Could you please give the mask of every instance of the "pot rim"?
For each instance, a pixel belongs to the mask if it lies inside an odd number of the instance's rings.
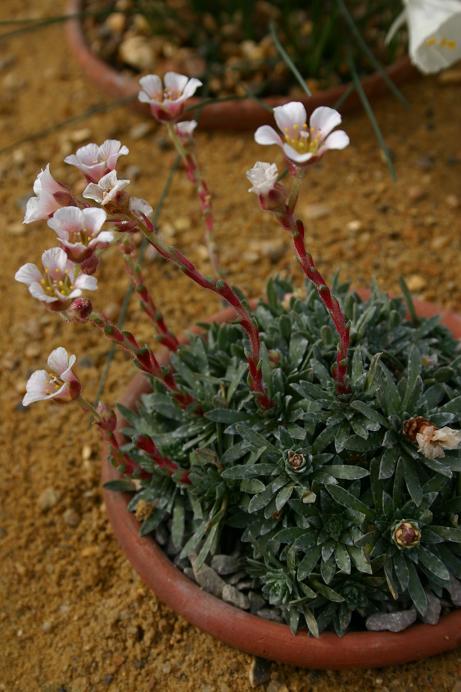
[[[93,53],[86,40],[82,27],[81,16],[83,0],[68,0],[68,14],[71,18],[66,21],[67,39],[72,52],[83,70],[96,84],[109,94],[129,100],[137,95],[139,88],[136,78],[124,74],[116,70]],[[200,116],[200,126],[205,129],[219,129],[248,130],[259,125],[272,123],[272,114],[254,99],[246,98],[241,100],[206,104]],[[332,87],[318,92],[311,97],[303,96],[295,99],[304,103],[309,113],[319,106],[333,106],[352,84],[350,83]],[[396,85],[418,75],[418,71],[412,64],[409,57],[404,55],[384,70]],[[379,72],[375,72],[361,79],[363,88],[368,97],[384,93],[387,87]],[[274,96],[263,99],[265,103],[272,108],[284,104],[291,99],[287,96]],[[343,111],[356,106],[360,101],[356,93],[352,91],[341,105]],[[137,101],[132,104],[144,113],[148,113],[148,106]],[[199,106],[201,99],[192,97],[188,102],[190,106]],[[189,115],[186,110],[185,117]]]
[[[139,537],[139,524],[134,515],[127,510],[129,495],[104,489],[104,500],[113,531],[124,553],[143,580],[163,602],[192,624],[227,644],[242,651],[265,658],[302,667],[320,669],[369,668],[406,663],[449,651],[461,644],[461,608],[443,616],[436,625],[418,623],[399,633],[385,632],[348,632],[342,638],[331,632],[322,633],[318,639],[309,636],[304,632],[293,635],[287,625],[269,621],[230,605],[203,590],[172,563],[151,536]],[[456,338],[461,339],[461,316],[430,302],[414,300],[418,315],[426,317],[439,315],[442,323],[447,326]],[[128,408],[133,408],[141,395],[150,391],[149,382],[138,372],[125,390],[119,402]],[[104,447],[102,483],[121,478],[120,474],[108,463],[108,446]],[[230,321],[237,316],[233,308],[226,308],[205,321],[210,322]],[[164,349],[158,359],[163,363],[168,361],[169,353]],[[118,431],[126,422],[118,412]],[[357,290],[363,299],[369,295],[369,291]],[[194,326],[188,333],[200,333],[200,329]]]

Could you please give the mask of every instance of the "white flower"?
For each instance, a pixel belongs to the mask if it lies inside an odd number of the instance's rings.
[[[130,152],[127,147],[122,145],[120,141],[112,139],[108,139],[100,146],[94,143],[90,143],[78,149],[76,153],[68,156],[64,159],[65,162],[78,168],[87,178],[90,182],[97,182],[106,174],[115,169],[118,159],[122,155],[126,155]]]
[[[130,197],[129,206],[130,211],[136,214],[141,214],[150,218],[153,213],[153,209],[151,205],[145,200],[141,198],[135,197]]]
[[[329,149],[344,149],[349,143],[349,138],[343,130],[331,131],[341,123],[341,115],[335,110],[328,107],[319,107],[314,110],[307,125],[307,117],[304,105],[300,102],[290,102],[290,103],[274,108],[274,117],[279,128],[283,134],[283,138],[270,126],[260,126],[255,133],[255,141],[260,144],[267,145],[276,144],[282,148],[286,157],[296,164],[303,164],[318,159]]]
[[[47,363],[50,373],[46,370],[38,370],[32,373],[26,384],[26,393],[22,401],[22,406],[27,406],[37,401],[53,399],[63,401],[70,401],[79,396],[81,387],[78,379],[72,371],[72,368],[76,361],[76,355],[69,355],[64,347],[59,347],[50,353]]]
[[[35,196],[31,197],[27,202],[24,220],[25,224],[40,220],[46,219],[54,213],[62,204],[55,199],[55,193],[64,193],[68,194],[68,190],[63,186],[54,180],[50,172],[49,164],[37,176],[34,182],[33,189]]]
[[[258,195],[266,195],[274,188],[278,178],[278,172],[277,165],[266,162],[257,162],[245,175],[253,186],[247,191],[252,192]]]
[[[54,215],[48,222],[48,226],[53,229],[62,245],[66,248],[68,256],[74,261],[81,261],[90,255],[95,249],[107,247],[114,237],[111,231],[100,231],[107,218],[106,212],[102,209],[92,207],[83,209],[73,206],[69,206],[56,211]]]
[[[176,133],[182,141],[186,142],[192,139],[195,130],[198,124],[196,120],[192,120],[186,121],[179,122],[175,124],[175,131]]]
[[[196,78],[192,78],[173,72],[167,72],[164,76],[164,84],[158,75],[147,75],[139,80],[141,90],[138,95],[139,101],[149,104],[153,115],[160,121],[168,121],[176,119],[184,109],[184,104],[186,100],[192,97],[198,87],[202,86],[202,82]]]
[[[407,21],[409,32],[409,51],[411,60],[422,72],[427,74],[437,72],[449,66],[461,58],[461,2],[457,0],[403,0],[405,8],[392,25],[386,38],[386,42],[390,41],[400,27]]]
[[[53,309],[65,309],[69,301],[82,295],[82,290],[97,290],[97,281],[95,277],[83,273],[76,276],[76,265],[68,259],[66,252],[61,248],[55,247],[45,251],[42,255],[42,261],[44,269],[44,276],[33,262],[25,264],[15,274],[16,280],[27,285],[31,295],[41,301],[46,303]]]
[[[445,427],[438,429],[434,426],[430,425],[425,425],[421,431],[416,434],[416,440],[418,444],[418,451],[422,453],[426,458],[433,459],[440,458],[445,456],[444,449],[450,450],[457,449],[461,444],[461,432],[453,429],[449,427]]]
[[[125,188],[129,184],[130,180],[118,180],[117,177],[116,171],[111,171],[111,172],[102,177],[97,184],[93,183],[89,183],[86,187],[83,193],[83,197],[93,200],[104,206],[115,199],[119,192]]]

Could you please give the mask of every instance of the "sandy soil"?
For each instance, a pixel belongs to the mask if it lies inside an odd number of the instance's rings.
[[[38,405],[24,411],[19,404],[28,372],[41,366],[50,350],[61,343],[81,357],[80,374],[88,396],[93,396],[108,346],[84,326],[70,327],[42,310],[11,277],[24,261],[37,261],[41,251],[52,244],[52,233],[45,225],[21,226],[22,209],[37,171],[50,160],[55,176],[78,185],[79,177],[62,162],[63,156],[85,141],[117,137],[131,148],[120,169],[133,179],[135,193],[157,201],[173,157],[156,129],[137,139],[140,115],[118,108],[0,153],[1,277],[1,393],[0,614],[0,690],[7,692],[165,691],[236,692],[250,689],[248,674],[251,657],[226,647],[177,617],[146,590],[121,553],[110,532],[100,492],[98,439],[76,408]],[[459,84],[445,85],[428,78],[404,88],[412,109],[405,111],[390,97],[377,104],[378,117],[395,158],[399,181],[393,185],[381,159],[365,116],[357,113],[344,119],[353,144],[344,154],[331,154],[310,175],[302,202],[309,217],[321,217],[309,222],[312,252],[327,275],[339,268],[343,277],[365,285],[373,275],[388,290],[396,290],[401,273],[419,295],[461,310],[460,195]],[[214,192],[219,244],[231,280],[256,297],[270,272],[297,270],[285,238],[258,210],[243,175],[258,157],[266,157],[248,135],[200,134],[200,156]],[[67,50],[60,26],[0,43],[0,147],[8,146],[26,135],[77,114],[100,101],[101,95],[83,79]],[[357,672],[315,672],[274,665],[266,691],[385,690],[460,690],[461,656],[457,652],[397,669]],[[216,309],[216,303],[158,260],[145,264],[149,282],[167,318],[178,331]],[[205,267],[202,235],[195,198],[179,172],[162,216],[163,230]],[[101,270],[97,305],[116,315],[128,285],[117,256],[108,254]],[[111,369],[105,393],[107,401],[114,404],[133,370],[118,354]],[[2,0],[1,18],[24,16],[27,9],[23,0]],[[133,301],[129,325],[145,339],[151,332]],[[57,13],[62,3],[36,0],[33,16]]]

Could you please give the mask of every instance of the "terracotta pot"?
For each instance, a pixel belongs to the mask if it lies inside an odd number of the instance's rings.
[[[67,37],[72,52],[85,73],[101,90],[116,98],[133,97],[133,106],[145,113],[149,113],[148,106],[139,103],[136,98],[139,90],[138,81],[134,78],[117,71],[101,60],[93,53],[86,42],[81,21],[78,17],[67,22]],[[251,98],[238,101],[231,101],[206,105],[200,116],[200,128],[211,130],[249,130],[263,124],[273,124],[272,114]],[[310,113],[320,105],[333,106],[345,92],[349,85],[340,85],[317,93],[310,97],[296,98],[302,101]],[[386,69],[387,74],[397,85],[419,74],[406,55]],[[371,99],[388,92],[388,88],[382,78],[377,72],[364,78],[362,84],[366,94]],[[353,109],[361,103],[357,94],[354,90],[342,104],[341,111]],[[78,15],[82,10],[83,0],[68,0],[68,15]],[[290,99],[286,96],[266,98],[265,102],[272,107],[284,104]],[[187,104],[196,106],[201,100],[192,98]]]
[[[354,667],[380,667],[414,661],[454,649],[461,644],[461,608],[443,617],[437,625],[416,624],[401,633],[381,632],[351,632],[340,638],[333,633],[324,633],[317,640],[304,633],[292,634],[287,626],[266,620],[232,606],[203,591],[174,566],[152,537],[139,537],[139,524],[132,513],[127,511],[129,495],[105,490],[104,495],[107,512],[116,538],[131,563],[143,580],[161,600],[191,623],[226,643],[245,652],[280,662],[308,668],[323,669],[338,669]],[[415,301],[418,314],[427,317],[438,315],[455,337],[461,339],[461,317],[427,302]],[[119,401],[132,410],[142,394],[151,390],[146,379],[140,372],[130,383]],[[106,449],[102,471],[102,482],[118,479],[119,475],[109,462]],[[230,321],[236,317],[233,309],[227,308],[208,320],[216,322]],[[165,351],[160,359],[164,364],[169,358]],[[123,418],[119,415],[118,430],[124,426]],[[370,294],[365,291],[359,291],[363,298]]]

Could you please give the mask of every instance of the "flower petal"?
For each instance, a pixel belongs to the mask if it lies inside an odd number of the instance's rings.
[[[307,116],[304,105],[300,102],[290,102],[281,106],[274,108],[274,117],[278,127],[281,131],[290,133],[295,125],[298,130],[306,123]]]
[[[287,158],[292,161],[299,164],[304,163],[312,159],[313,155],[311,152],[309,152],[302,154],[296,151],[294,148],[287,144],[283,144],[283,150]]]
[[[22,406],[27,406],[33,403],[44,399],[48,397],[49,375],[45,370],[38,370],[33,372],[27,381],[26,386],[26,393],[22,401]]]
[[[324,106],[322,106],[315,109],[310,117],[309,126],[312,137],[319,138],[321,142],[333,129],[341,123],[341,116],[338,111],[332,108]]]
[[[96,277],[87,274],[81,273],[77,278],[74,284],[75,288],[80,289],[93,291],[97,289],[97,281]]]
[[[350,140],[347,134],[343,130],[339,130],[330,134],[323,142],[318,151],[318,155],[320,156],[328,150],[333,149],[340,150],[345,148],[350,144]]]
[[[174,99],[178,96],[182,95],[190,79],[187,76],[171,71],[164,74],[164,84],[166,89],[174,95],[172,98]]]
[[[24,283],[28,285],[35,282],[40,282],[42,278],[42,274],[36,265],[32,263],[26,263],[18,269],[14,277],[16,281]]]
[[[43,302],[50,303],[54,303],[59,299],[55,296],[51,296],[46,293],[43,288],[41,284],[37,282],[35,282],[29,285],[29,293],[35,298]]]
[[[102,209],[98,208],[87,208],[82,211],[82,225],[85,230],[89,231],[92,236],[97,235],[101,229],[107,218],[106,212]]]
[[[151,74],[143,77],[139,81],[142,90],[138,93],[138,99],[142,102],[146,102],[148,103],[153,100],[162,100],[163,96],[163,87],[162,82],[159,76]]]
[[[69,355],[67,351],[64,347],[60,346],[52,351],[49,355],[47,362],[48,367],[55,372],[59,376],[64,372],[70,367],[69,362]],[[75,355],[74,357],[74,363],[75,361]]]
[[[98,203],[102,203],[104,196],[103,191],[99,185],[94,183],[89,183],[84,190],[82,194],[84,198],[88,199],[92,199]]]
[[[258,128],[255,133],[254,138],[257,143],[263,145],[271,145],[276,144],[282,147],[282,141],[279,135],[274,128],[270,126],[265,125]]]
[[[187,83],[183,91],[182,96],[184,100],[192,97],[197,89],[202,86],[202,82],[195,78],[191,78]]]
[[[57,247],[53,247],[45,251],[42,255],[42,262],[45,269],[47,269],[51,276],[54,273],[64,273],[66,269],[68,263],[68,259],[65,251],[61,248]]]

